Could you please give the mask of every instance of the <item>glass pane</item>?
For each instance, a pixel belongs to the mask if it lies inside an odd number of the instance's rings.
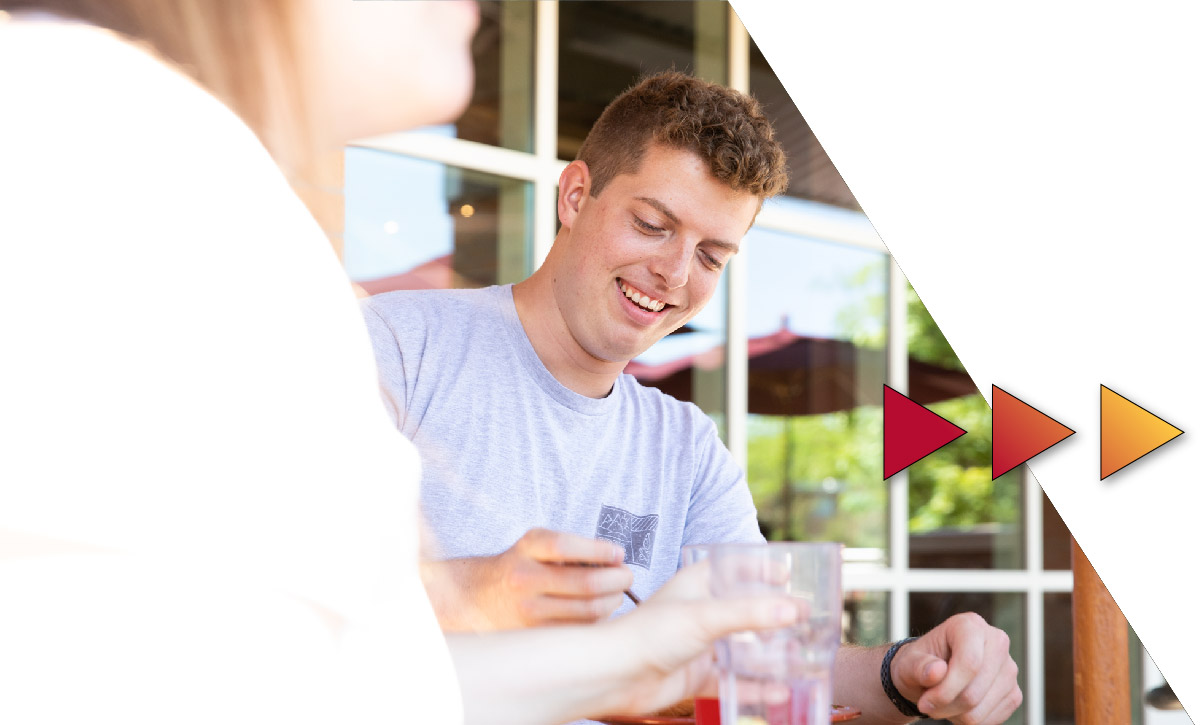
[[[1146,709],[1143,703],[1146,690],[1144,682],[1146,675],[1142,654],[1145,650],[1132,627],[1128,627],[1128,656],[1130,668],[1129,678],[1131,697],[1131,725],[1143,725],[1146,719]]]
[[[927,632],[951,616],[965,612],[974,612],[982,616],[992,625],[1006,632],[1010,639],[1010,654],[1019,666],[1018,684],[1026,692],[1025,670],[1026,654],[1025,594],[1008,592],[915,592],[910,594],[910,634],[917,635]],[[1028,722],[1025,716],[1026,706],[1023,704],[1006,722],[1013,724]],[[949,723],[944,720],[929,720],[921,722],[938,723]]]
[[[725,81],[725,21],[727,8],[726,3],[607,0],[563,3],[559,4],[559,66],[558,151],[560,158],[573,159],[587,132],[610,101],[644,75],[673,68],[719,82]]]
[[[856,560],[886,562],[887,496],[881,473],[881,394],[885,373],[887,259],[885,254],[770,230],[753,228],[743,245],[747,269],[748,321],[748,478],[766,536],[778,540],[835,540],[868,552],[855,552]],[[852,213],[830,207],[810,205],[808,213],[843,217]],[[795,200],[781,199],[771,203],[796,206]]]
[[[346,152],[345,197],[346,215],[344,261],[348,276],[372,294],[397,289],[427,289],[477,287],[520,281],[531,271],[529,226],[531,185],[525,182],[460,169],[442,164],[369,149],[351,148]]]
[[[1043,568],[1047,570],[1067,570],[1071,568],[1071,534],[1055,508],[1038,485],[1032,483],[1032,477],[1030,477],[1031,484],[1029,489],[1036,489],[1042,499],[1043,533]]]
[[[891,640],[888,635],[888,619],[890,596],[888,592],[847,591],[844,595],[844,612],[843,643],[869,647],[883,644]]]
[[[1022,488],[1024,467],[1018,467],[993,481],[991,467],[991,410],[964,371],[955,354],[913,290],[908,287],[909,397],[966,430],[967,434],[909,467],[910,568],[992,568],[1015,569],[1024,567]]]
[[[468,107],[456,123],[454,135],[458,138],[528,152],[533,151],[533,103],[535,3],[528,0],[499,1],[483,0],[479,3],[480,25],[472,44],[475,74],[475,87]]]
[[[750,90],[752,95],[759,100],[771,121],[787,155],[790,179],[787,195],[856,210],[860,207],[791,98],[755,44],[751,43]]]
[[[1074,721],[1073,634],[1071,606],[1072,598],[1070,592],[1044,593],[1044,627],[1045,717],[1046,725],[1071,725]]]

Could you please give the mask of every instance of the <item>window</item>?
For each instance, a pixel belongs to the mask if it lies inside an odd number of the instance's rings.
[[[347,152],[345,261],[350,274],[371,291],[412,286],[455,287],[514,282],[529,274],[544,257],[556,233],[556,178],[606,103],[643,73],[672,67],[753,92],[766,107],[788,152],[792,182],[785,196],[765,206],[715,299],[699,317],[631,363],[630,372],[700,406],[719,423],[735,456],[745,463],[764,527],[773,538],[840,539],[848,544],[845,568],[845,639],[873,645],[923,630],[953,612],[974,608],[1008,631],[1022,672],[1025,703],[1013,721],[1035,724],[1071,722],[1069,532],[1024,466],[991,482],[987,407],[895,264],[795,105],[725,2],[573,2],[561,4],[484,0],[476,43],[477,85],[469,109],[455,125],[364,140]],[[881,386],[885,381],[966,428],[969,436],[886,482],[881,480]]]

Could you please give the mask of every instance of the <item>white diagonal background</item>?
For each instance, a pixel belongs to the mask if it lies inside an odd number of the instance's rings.
[[[1197,11],[1182,4],[1117,5],[1024,3],[998,5],[855,3],[782,4],[763,0],[734,0],[733,6],[985,396],[995,382],[1078,432],[1033,461],[1031,468],[1185,706],[1200,709],[1200,627],[1191,615],[1200,596],[1200,391],[1195,384],[1200,247],[1200,113],[1196,103],[1200,65]],[[1103,383],[1183,429],[1185,435],[1103,482],[1099,481],[1099,385]]]

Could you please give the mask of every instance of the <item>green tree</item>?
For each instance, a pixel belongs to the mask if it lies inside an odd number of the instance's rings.
[[[951,370],[964,371],[962,364],[912,286],[906,283],[907,304],[908,342],[909,354],[912,358]]]

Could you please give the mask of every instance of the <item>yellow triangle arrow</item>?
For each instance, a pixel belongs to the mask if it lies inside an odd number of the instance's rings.
[[[1132,463],[1177,437],[1184,432],[1101,384],[1101,480]]]

